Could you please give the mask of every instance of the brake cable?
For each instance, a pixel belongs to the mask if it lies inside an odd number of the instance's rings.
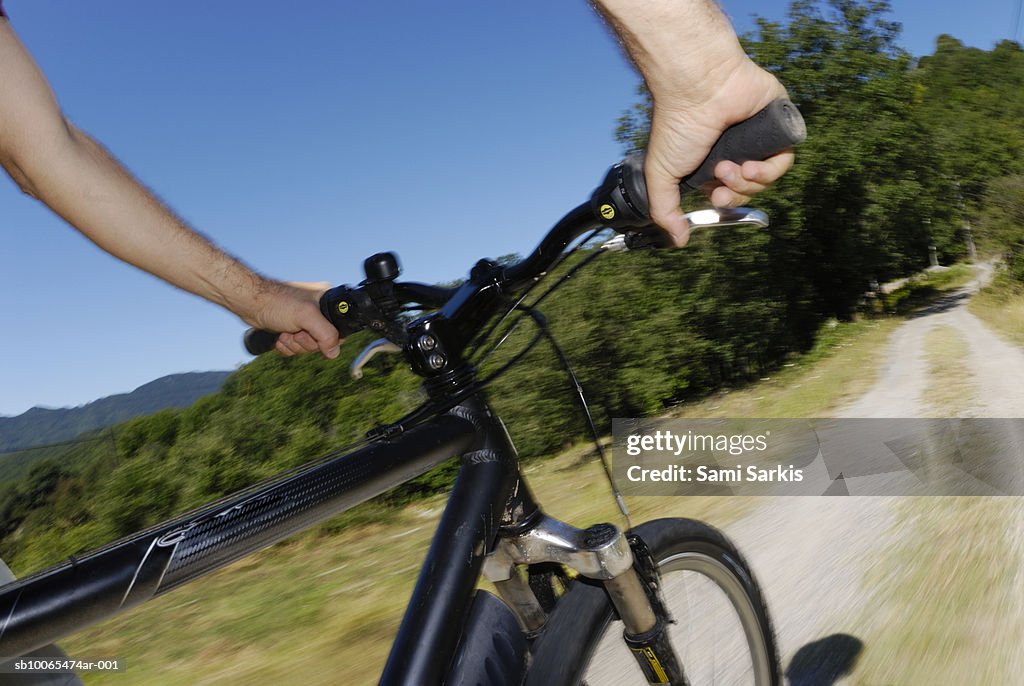
[[[496,325],[492,327],[482,339],[486,340],[502,321],[506,319],[516,310],[523,312],[535,322],[541,334],[550,342],[570,380],[583,412],[606,478],[619,510],[623,516],[628,530],[632,529],[630,513],[621,492],[614,482],[611,465],[594,422],[582,387],[563,348],[559,345],[547,324],[546,319],[540,311],[535,308],[582,269],[604,254],[604,250],[596,249],[563,275],[530,305],[523,305],[522,301],[537,282],[530,287],[509,311],[504,314]],[[534,347],[537,341],[536,336],[526,347],[498,370],[481,382],[481,386],[486,385],[500,376]],[[477,366],[493,353],[503,344],[523,320],[524,315],[520,315],[508,328],[500,339],[488,350],[474,361]],[[590,241],[605,229],[596,229],[564,255],[558,264]]]
[[[603,470],[617,505],[624,518],[627,531],[632,530],[631,518],[628,508],[620,491],[614,482],[611,465],[594,422],[582,387],[563,348],[559,345],[549,328],[545,317],[537,310],[529,307],[524,308],[526,312],[536,323],[555,351],[572,384],[591,433]]]
[[[611,464],[594,421],[582,386],[564,350],[558,343],[550,329],[544,316],[536,307],[583,269],[607,251],[598,248],[594,250],[557,280],[530,305],[523,305],[524,301],[544,277],[539,278],[529,285],[502,316],[477,339],[475,349],[479,349],[514,312],[522,313],[509,326],[498,341],[472,362],[476,367],[501,347],[527,315],[537,325],[538,331],[530,341],[509,360],[491,374],[441,402],[430,401],[413,410],[397,421],[376,427],[366,434],[370,441],[386,440],[409,429],[430,417],[450,409],[464,399],[488,386],[517,364],[544,338],[549,341],[570,381],[583,413],[605,476],[617,506],[626,524],[626,530],[632,530],[631,515],[623,497],[614,481]],[[602,227],[593,230],[573,247],[563,253],[547,274],[607,229]]]
[[[502,319],[502,321],[517,309],[524,309],[535,308],[554,291],[565,283],[583,268],[605,253],[605,251],[597,249],[572,268],[547,290],[543,293],[531,304],[527,306],[521,306],[522,297],[516,304]],[[512,323],[499,341],[489,350],[482,355],[476,362],[481,362],[497,349],[511,334],[518,326],[522,320],[522,316]]]
[[[496,320],[486,331],[471,342],[474,350],[481,348],[486,341],[491,337],[496,329],[511,315],[515,312],[527,297],[541,282],[545,276],[553,271],[574,253],[579,250],[601,233],[608,230],[604,227],[599,227],[589,232],[584,238],[576,243],[572,248],[565,250],[547,270],[530,284],[501,317]],[[508,337],[506,336],[478,359],[476,363],[480,362],[492,353]],[[534,305],[535,305],[563,282],[566,276],[548,290]],[[579,269],[571,270],[570,275]]]

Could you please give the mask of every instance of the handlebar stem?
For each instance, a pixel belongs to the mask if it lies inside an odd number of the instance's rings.
[[[426,379],[432,394],[445,396],[460,390],[473,378],[473,371],[465,362],[463,351],[480,327],[493,313],[495,301],[502,296],[505,269],[490,261],[482,259],[472,270],[469,278],[447,301],[438,311],[417,319],[408,326],[404,351],[414,372]]]

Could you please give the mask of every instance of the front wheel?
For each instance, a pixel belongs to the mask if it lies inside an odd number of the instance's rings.
[[[751,571],[732,543],[719,531],[701,522],[685,519],[661,519],[641,524],[634,531],[649,547],[661,577],[661,594],[672,622],[667,631],[688,680],[693,686],[724,684],[732,686],[774,686],[782,682],[774,636],[764,600]],[[622,628],[602,584],[585,579],[577,580],[558,602],[534,648],[534,656],[525,686],[604,686],[625,686],[648,683],[622,639]]]

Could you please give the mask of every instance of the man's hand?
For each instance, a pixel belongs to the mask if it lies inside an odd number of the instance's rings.
[[[787,92],[774,76],[756,66],[744,53],[730,24],[713,0],[596,0],[598,8],[618,35],[631,59],[642,73],[654,101],[651,133],[646,158],[645,174],[652,219],[670,234],[677,247],[686,244],[690,229],[680,208],[679,180],[697,168],[726,128],[750,117]],[[741,165],[721,161],[714,171],[721,185],[709,189],[712,203],[720,207],[738,206],[782,176],[793,163],[794,155],[789,150],[762,162],[754,161]]]
[[[310,352],[319,352],[329,359],[338,357],[341,340],[335,327],[321,315],[318,298],[331,286],[327,283],[304,283],[298,282],[286,283],[266,281],[255,301],[256,310],[250,315],[243,316],[247,323],[259,329],[281,332],[275,348],[281,355],[288,356]]]
[[[684,101],[676,103],[670,95],[655,99],[651,131],[645,166],[651,218],[657,224],[670,233],[676,246],[686,245],[690,230],[681,207],[680,179],[698,167],[725,128],[749,118],[777,99],[786,97],[786,91],[775,77],[747,60],[732,74],[722,82],[717,93],[700,105]],[[788,171],[794,161],[793,151],[786,151],[763,161],[748,161],[741,165],[725,160],[715,166],[715,176],[721,184],[707,189],[713,205],[720,207],[736,207],[749,201],[752,196],[762,191]]]

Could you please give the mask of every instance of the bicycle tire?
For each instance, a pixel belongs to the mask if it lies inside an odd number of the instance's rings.
[[[742,627],[742,638],[750,652],[749,680],[738,680],[733,676],[712,683],[742,684],[749,683],[759,686],[775,686],[781,683],[780,665],[772,626],[762,593],[748,565],[732,543],[718,530],[699,521],[678,518],[653,520],[640,525],[634,530],[647,545],[659,569],[669,615],[676,616],[673,597],[669,597],[669,583],[688,572],[701,575],[721,591]],[[629,673],[633,681],[624,681],[621,676],[609,677],[606,682],[626,686],[630,683],[645,684],[645,679],[621,639],[621,624],[612,622],[615,612],[602,584],[586,579],[579,579],[571,585],[550,616],[543,633],[535,642],[533,658],[524,686],[597,686],[594,677],[586,672],[601,652],[617,652],[616,669]],[[673,632],[673,643],[690,683],[702,686],[707,682],[691,675],[680,636]]]

